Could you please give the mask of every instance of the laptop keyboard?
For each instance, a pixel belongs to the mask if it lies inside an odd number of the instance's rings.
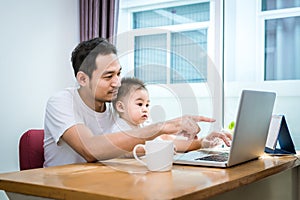
[[[220,152],[198,151],[190,151],[190,152],[183,154],[178,154],[174,156],[174,160],[192,161],[199,161],[203,160],[212,161],[222,162],[227,161],[229,156],[229,152]]]
[[[215,154],[210,155],[202,157],[199,157],[194,160],[205,160],[210,161],[223,162],[228,160],[228,155],[229,155],[226,151],[225,153]]]

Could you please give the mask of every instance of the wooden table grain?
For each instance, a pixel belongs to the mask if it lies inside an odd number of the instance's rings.
[[[286,156],[276,157],[266,156],[252,161],[226,169],[180,165],[174,165],[171,171],[165,172],[148,172],[145,167],[132,159],[115,159],[100,163],[89,163],[75,164],[45,168],[6,173],[0,174],[0,189],[10,192],[42,197],[57,199],[87,200],[114,199],[205,199],[257,181],[269,176],[291,169],[300,165],[299,159],[295,156]]]

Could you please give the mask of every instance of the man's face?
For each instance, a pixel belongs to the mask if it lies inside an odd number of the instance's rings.
[[[121,84],[120,74],[121,72],[121,67],[118,60],[117,56],[114,54],[111,54],[107,55],[98,55],[96,59],[96,63],[97,69],[93,72],[92,77],[89,84],[89,88],[90,88],[95,98],[96,103],[97,102],[109,102],[116,98],[118,90]]]

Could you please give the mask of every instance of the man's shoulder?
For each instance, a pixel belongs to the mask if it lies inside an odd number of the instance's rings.
[[[57,92],[52,96],[51,95],[50,100],[58,99],[63,98],[73,97],[76,93],[77,92],[77,88],[73,87],[71,88],[66,88]]]
[[[51,104],[51,106],[63,104],[71,104],[76,96],[77,88],[66,88],[62,90],[57,92],[52,96],[49,98],[47,103],[49,107]]]

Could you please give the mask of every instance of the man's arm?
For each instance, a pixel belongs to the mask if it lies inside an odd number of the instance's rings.
[[[179,139],[177,139],[177,137],[173,135],[163,135],[162,134],[161,139],[168,140],[172,140],[174,143],[177,152],[183,152],[195,150],[203,148],[213,148],[221,144],[225,144],[226,146],[230,146],[233,137],[232,134],[227,132],[221,131],[220,132],[214,131],[209,134],[205,137],[201,138],[197,138],[197,137],[191,140]]]
[[[160,135],[165,134],[180,134],[185,136],[189,138],[194,138],[196,134],[200,131],[200,127],[198,126],[196,122],[204,121],[209,122],[213,122],[214,120],[205,117],[197,116],[183,116],[185,117],[178,118],[164,122],[165,123],[158,123],[144,127],[144,128],[135,129],[124,132],[112,133],[113,134],[96,135],[98,136],[93,135],[89,128],[82,124],[80,124],[73,126],[64,132],[62,139],[69,145],[78,153],[88,161],[86,162],[93,162],[99,160],[104,160],[113,158],[118,157],[132,150],[136,144],[144,143],[146,140],[150,140],[155,138]]]
[[[62,139],[78,153],[83,157],[84,157],[87,162],[94,162],[98,160],[104,160],[121,156],[128,152],[132,151],[133,148],[136,144],[143,143],[148,139],[152,137],[146,138],[140,138],[136,136],[131,136],[133,131],[120,132],[111,134],[97,135],[93,135],[88,127],[82,124],[78,124],[70,128],[63,134]]]

